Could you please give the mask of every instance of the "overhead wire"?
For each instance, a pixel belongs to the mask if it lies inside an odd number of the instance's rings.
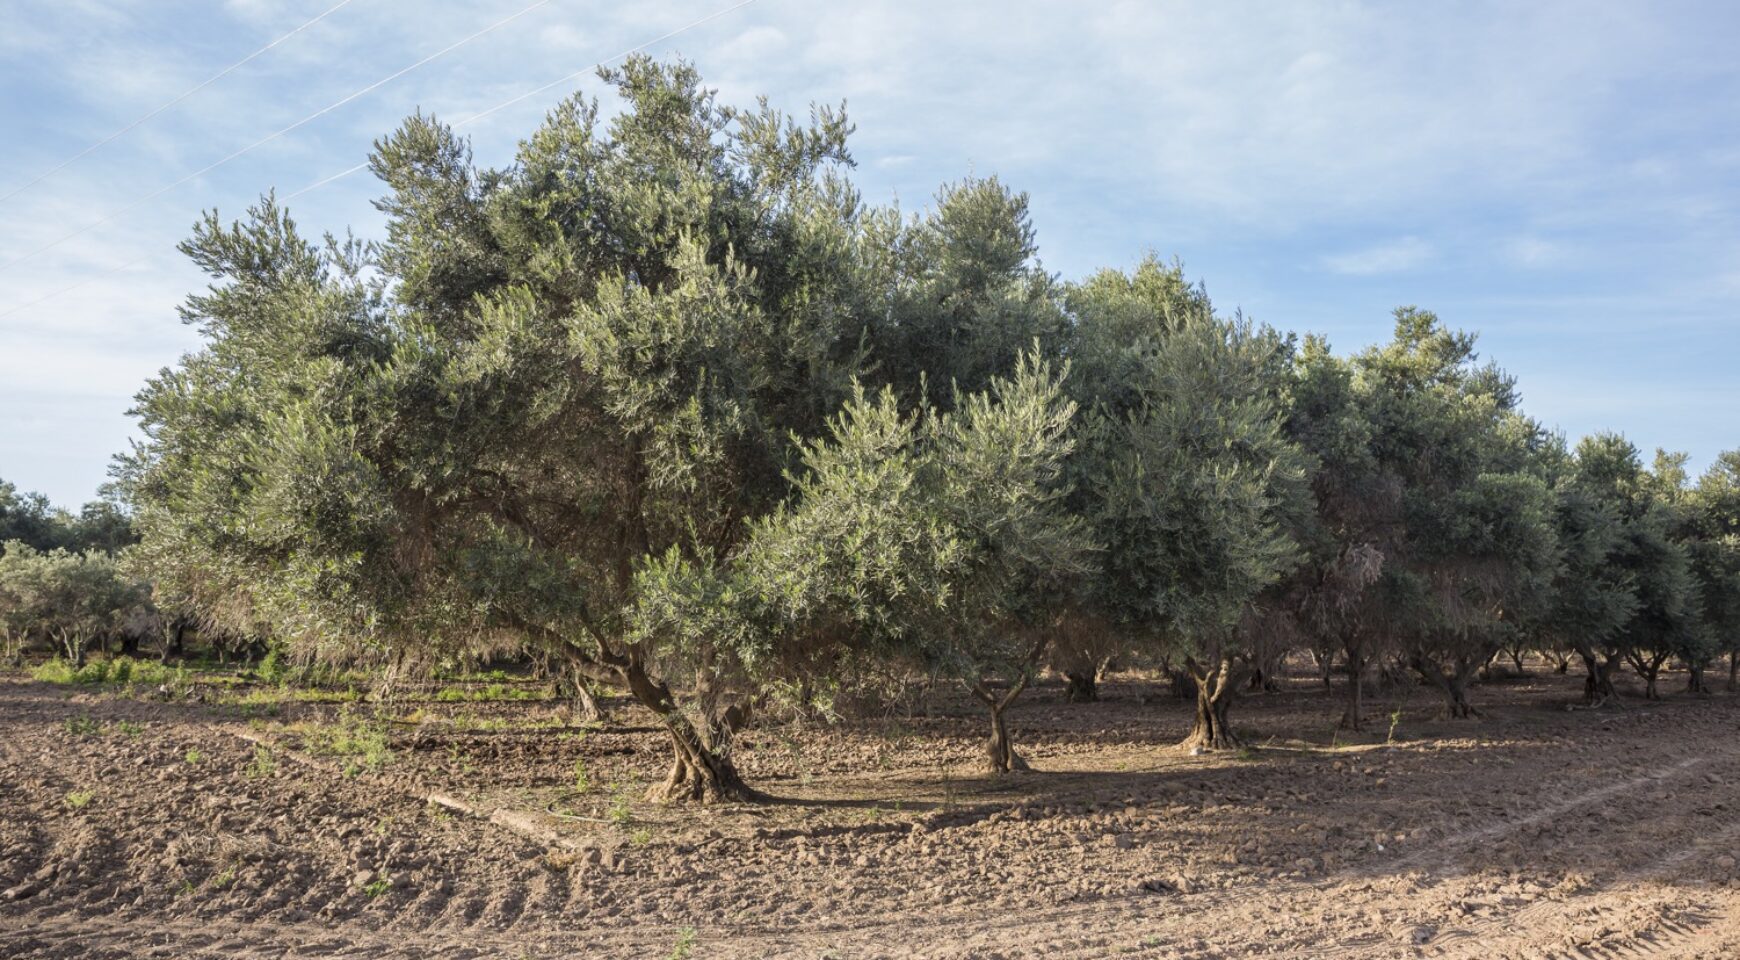
[[[627,49],[615,55],[497,104],[452,125],[455,129],[469,125],[555,87],[570,83],[609,64],[626,58],[680,34],[756,2],[756,0],[742,0],[737,3],[650,40]],[[324,178],[285,196],[286,201],[290,200],[366,169],[370,165],[365,161]]]
[[[58,163],[29,181],[0,196],[0,203],[4,203],[49,178],[56,173],[120,138],[136,128],[175,106],[297,35],[319,23],[354,0],[341,0],[339,2],[298,26],[146,113],[117,130]]]
[[[453,125],[457,127],[470,124],[553,88],[570,82],[611,63],[620,60],[756,2],[756,0],[741,1],[593,64],[490,107]],[[140,266],[149,260],[148,256],[130,261],[101,273],[57,289],[43,296],[1,311],[0,320],[82,288],[99,279]],[[284,197],[286,201],[302,196],[367,168],[369,163],[364,162],[314,182]]]
[[[61,236],[22,255],[0,264],[2,272],[114,220],[136,208],[208,173],[329,113],[547,4],[553,0],[536,0],[532,4],[342,98],[286,127],[269,134],[186,176],[135,200],[95,221]]]

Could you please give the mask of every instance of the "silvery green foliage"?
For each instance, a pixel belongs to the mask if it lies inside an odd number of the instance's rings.
[[[1697,623],[1697,586],[1686,547],[1676,532],[1680,522],[1680,482],[1672,473],[1673,462],[1662,464],[1670,469],[1653,475],[1643,465],[1635,445],[1615,434],[1597,434],[1581,441],[1576,450],[1576,480],[1580,487],[1609,510],[1618,523],[1618,534],[1606,561],[1610,574],[1629,586],[1633,597],[1630,614],[1615,632],[1618,649],[1644,675],[1653,696],[1655,672],[1670,658],[1681,657],[1702,665],[1710,659],[1705,635]]]
[[[114,557],[97,551],[77,553],[58,548],[42,551],[15,539],[0,545],[0,630],[9,645],[32,639],[52,645],[71,661],[80,662],[87,644],[100,635],[120,629],[128,612],[146,603],[147,597],[143,586],[124,575]]]
[[[1685,499],[1684,511],[1693,571],[1698,585],[1700,627],[1710,651],[1732,655],[1740,650],[1740,451],[1726,451],[1704,473]]]
[[[983,680],[1016,681],[1036,664],[1034,651],[1062,609],[1068,588],[1087,571],[1091,547],[1079,520],[1066,509],[1065,463],[1074,443],[1069,433],[1075,406],[1062,395],[1060,379],[1043,363],[1030,355],[1006,378],[994,378],[985,392],[957,395],[952,410],[903,414],[890,388],[872,397],[861,391],[833,422],[829,439],[807,445],[796,495],[788,506],[758,525],[744,555],[747,589],[772,608],[778,620],[976,684]]]
[[[1240,648],[1240,625],[1299,561],[1298,524],[1310,510],[1307,481],[1310,464],[1296,444],[1283,435],[1281,417],[1289,344],[1271,331],[1238,319],[1217,318],[1204,292],[1185,283],[1178,269],[1149,259],[1130,274],[1106,271],[1070,291],[1069,303],[1076,320],[1069,390],[1084,409],[1081,448],[1072,468],[1078,490],[1075,503],[1103,548],[1083,593],[1138,635],[1164,638],[1190,654]]]

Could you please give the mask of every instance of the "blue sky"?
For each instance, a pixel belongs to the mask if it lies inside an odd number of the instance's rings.
[[[857,180],[868,198],[921,208],[942,181],[992,172],[1030,193],[1045,263],[1066,278],[1133,263],[1147,249],[1180,258],[1220,304],[1284,328],[1324,332],[1344,352],[1388,337],[1391,308],[1416,303],[1481,336],[1482,352],[1519,376],[1527,409],[1571,435],[1619,429],[1644,448],[1686,449],[1699,467],[1740,439],[1740,183],[1740,6],[1724,3],[1088,2],[756,1],[653,48],[691,59],[728,102],[764,93],[788,110],[845,99],[856,124]],[[363,161],[370,142],[418,107],[455,122],[731,5],[735,0],[644,3],[551,0],[520,18],[188,183],[0,272],[0,477],[69,505],[88,499],[134,431],[124,412],[141,381],[197,344],[174,309],[202,280],[173,249],[204,207],[234,216],[268,187],[287,195]],[[324,20],[88,157],[0,204],[0,265],[32,253],[519,10],[534,0],[353,0]],[[338,0],[9,0],[0,22],[0,196],[331,6]],[[303,228],[379,235],[367,173],[341,178],[290,203]],[[481,163],[500,164],[566,90],[555,88],[466,127]]]

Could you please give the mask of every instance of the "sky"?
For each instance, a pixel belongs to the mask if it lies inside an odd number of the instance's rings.
[[[69,506],[93,498],[113,455],[138,437],[126,409],[143,381],[200,344],[176,307],[205,281],[174,248],[204,209],[232,219],[269,188],[286,197],[364,162],[371,143],[416,109],[456,123],[686,26],[647,52],[691,60],[725,102],[749,104],[761,93],[789,112],[844,101],[856,127],[856,179],[867,200],[922,210],[945,181],[994,174],[1029,194],[1044,265],[1067,280],[1137,262],[1147,251],[1178,258],[1221,307],[1285,329],[1322,333],[1343,353],[1388,339],[1394,307],[1417,304],[1480,336],[1480,351],[1518,377],[1526,411],[1570,436],[1615,429],[1648,452],[1659,446],[1688,452],[1696,469],[1740,440],[1740,174],[1740,5],[1723,2],[1319,2],[992,0],[755,0],[691,28],[739,0],[679,0],[656,3],[536,0],[348,0],[205,0],[6,0],[0,24],[0,197],[0,253],[0,478]],[[304,230],[380,237],[379,184],[361,171],[299,194],[288,205]],[[480,165],[503,166],[552,105],[574,89],[609,95],[589,72],[464,125]],[[324,18],[111,142],[32,185],[33,179],[325,11]]]

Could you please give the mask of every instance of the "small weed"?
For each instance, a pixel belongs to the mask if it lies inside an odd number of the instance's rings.
[[[1235,755],[1236,759],[1243,761],[1251,761],[1257,759],[1258,753],[1255,748],[1248,746],[1244,746],[1237,750]]]
[[[234,883],[236,879],[236,872],[233,866],[226,869],[212,878],[211,883],[218,889],[223,889],[228,887]]]
[[[143,733],[143,728],[140,724],[130,721],[123,720],[118,722],[115,726],[115,731],[129,738],[134,739],[138,738]]]
[[[697,941],[697,933],[694,927],[686,927],[681,931],[677,940],[671,951],[668,955],[667,960],[688,960],[692,953]]]
[[[631,845],[638,848],[646,847],[651,843],[652,837],[651,829],[641,828],[633,833],[630,838]]]
[[[63,801],[68,808],[74,810],[82,810],[90,804],[94,797],[93,791],[87,790],[72,790],[65,794]]]
[[[1398,706],[1390,715],[1390,722],[1387,736],[1386,743],[1393,743],[1395,739],[1395,734],[1402,717],[1402,710]]]
[[[187,764],[196,765],[202,762],[204,758],[203,753],[196,748],[191,748],[184,754],[184,759]]]
[[[591,782],[583,759],[577,759],[574,764],[574,785],[576,791],[583,794],[589,791],[591,787]]]
[[[622,826],[627,825],[632,819],[632,802],[629,796],[630,786],[623,783],[617,783],[611,789],[612,797],[606,812],[606,819],[615,825]]]
[[[268,778],[275,774],[277,767],[275,759],[271,750],[264,746],[256,746],[253,760],[244,772],[247,777],[254,779]]]
[[[361,888],[364,895],[371,899],[375,898],[386,892],[391,886],[391,879],[383,876],[366,884]]]
[[[88,715],[81,715],[77,717],[68,717],[63,724],[64,728],[69,735],[80,736],[89,736],[98,733],[100,729],[99,721]]]

